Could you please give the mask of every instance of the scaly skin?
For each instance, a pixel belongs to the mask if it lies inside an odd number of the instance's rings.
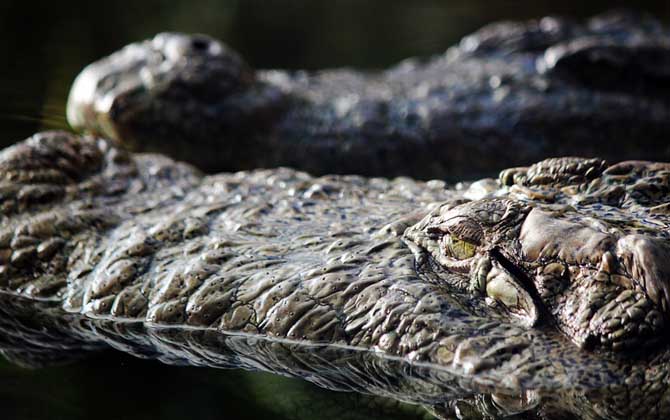
[[[451,409],[504,413],[527,412],[554,418],[576,413],[585,418],[661,417],[670,414],[670,352],[666,338],[668,275],[667,244],[670,165],[645,162],[626,162],[610,166],[596,159],[559,158],[503,172],[500,181],[482,180],[463,190],[444,189],[444,182],[333,176],[316,178],[285,168],[204,177],[191,167],[157,155],[132,155],[101,139],[55,132],[39,134],[0,153],[1,226],[0,233],[0,347],[9,359],[34,367],[109,346],[142,357],[156,358],[167,363],[266,370],[305,378],[328,388],[373,393],[432,406],[437,415],[448,415]]]
[[[192,163],[208,172],[243,170],[287,166],[318,175],[338,173],[385,177],[403,175],[421,179],[459,179],[490,176],[507,167],[526,165],[551,156],[599,156],[615,162],[626,159],[670,159],[667,137],[670,127],[670,34],[651,17],[610,14],[596,17],[582,24],[554,17],[525,23],[502,22],[484,27],[445,52],[428,60],[409,59],[383,72],[360,72],[348,69],[313,71],[252,70],[237,53],[213,38],[170,33],[159,34],[152,40],[136,43],[85,68],[73,85],[68,103],[68,120],[73,127],[111,138],[136,151],[157,152]]]
[[[608,167],[599,159],[548,159],[528,169],[514,169],[503,172],[503,182],[510,184],[509,195],[503,198],[481,199],[454,208],[450,203],[437,208],[420,223],[408,230],[406,236],[426,250],[440,265],[467,275],[456,286],[500,301],[522,324],[532,326],[548,315],[581,347],[603,345],[614,350],[645,349],[663,337],[666,327],[670,297],[670,250],[667,227],[670,164],[653,164],[638,162],[626,162]]]

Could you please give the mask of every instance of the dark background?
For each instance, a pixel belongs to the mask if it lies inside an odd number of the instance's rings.
[[[110,351],[72,364],[34,370],[16,367],[3,361],[0,354],[0,418],[4,420],[262,420],[378,420],[416,420],[431,419],[422,408],[392,400],[352,393],[332,392],[315,386],[305,381],[265,373],[162,365],[158,362],[136,359]]]
[[[467,34],[489,22],[504,19],[527,19],[553,14],[582,18],[613,8],[625,7],[649,12],[670,23],[670,1],[542,0],[501,1],[480,0],[424,1],[249,1],[180,0],[118,1],[0,1],[0,145],[10,144],[44,128],[66,128],[65,105],[70,84],[83,66],[128,44],[166,30],[207,33],[224,40],[256,68],[316,68],[346,66],[374,68],[386,67],[408,56],[424,56],[440,53]],[[390,402],[388,407],[366,397],[324,391],[305,382],[259,373],[168,367],[111,353],[70,365],[28,371],[0,361],[0,418],[5,419],[80,419],[183,418],[195,419],[311,418],[421,418],[412,408]]]

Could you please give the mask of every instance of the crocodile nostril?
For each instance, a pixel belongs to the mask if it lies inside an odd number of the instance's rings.
[[[207,39],[201,38],[195,38],[191,40],[191,45],[194,50],[200,51],[204,51],[208,49],[209,47],[209,42]]]

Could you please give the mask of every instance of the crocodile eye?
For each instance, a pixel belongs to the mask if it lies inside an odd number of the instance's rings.
[[[458,260],[463,260],[468,259],[474,256],[476,252],[476,246],[474,243],[468,242],[447,234],[448,235],[444,235],[442,242],[444,251],[446,254],[448,256]]]

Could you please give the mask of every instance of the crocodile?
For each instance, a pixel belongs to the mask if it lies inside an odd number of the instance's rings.
[[[669,227],[670,164],[631,160],[611,165],[598,158],[556,158],[503,171],[499,177],[448,188],[445,182],[338,175],[316,177],[289,168],[263,169],[205,176],[192,166],[161,155],[131,153],[110,140],[61,132],[42,132],[0,152],[0,351],[9,360],[32,368],[67,361],[107,347],[170,364],[263,370],[303,378],[329,389],[367,393],[425,405],[439,418],[465,414],[493,416],[526,415],[536,418],[658,418],[670,415],[670,347],[667,342],[670,258]]]
[[[528,22],[504,22],[491,24],[463,38],[459,44],[430,59],[408,59],[384,71],[356,71],[348,68],[317,71],[255,70],[230,47],[208,36],[163,32],[151,40],[135,43],[86,67],[75,80],[67,104],[67,118],[73,128],[110,138],[135,151],[158,152],[191,163],[208,172],[230,171],[289,166],[315,175],[334,174],[460,180],[490,176],[507,167],[525,166],[550,156],[598,156],[613,161],[632,159],[670,160],[667,138],[670,122],[670,31],[651,16],[611,12],[582,23],[554,16]]]

